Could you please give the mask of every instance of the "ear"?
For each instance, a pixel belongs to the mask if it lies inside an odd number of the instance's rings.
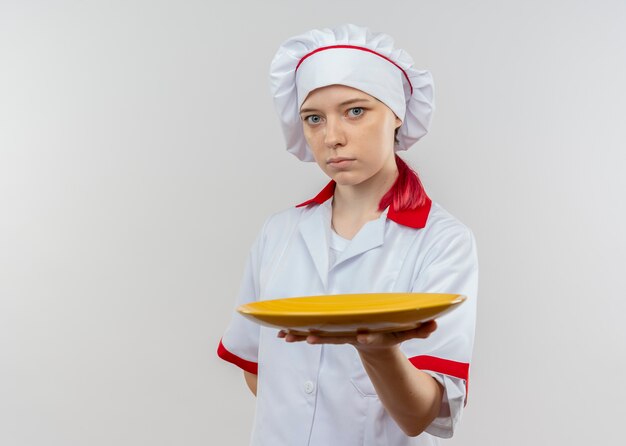
[[[400,127],[402,124],[402,120],[396,116],[395,117],[395,127],[396,129]]]

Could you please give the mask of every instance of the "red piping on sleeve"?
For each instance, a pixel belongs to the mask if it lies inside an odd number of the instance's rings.
[[[223,344],[221,340],[220,341],[217,351],[218,356],[224,360],[231,363],[248,372],[257,375],[258,373],[258,363],[250,361],[245,360],[235,355],[226,349]]]
[[[421,370],[429,370],[465,380],[466,394],[465,403],[467,403],[469,376],[469,363],[463,363],[431,356],[422,356],[416,356],[408,359],[417,368]]]

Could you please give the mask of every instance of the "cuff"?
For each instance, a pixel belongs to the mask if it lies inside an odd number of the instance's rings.
[[[258,363],[256,362],[246,360],[234,354],[226,349],[223,344],[221,339],[217,350],[217,354],[220,358],[237,366],[243,370],[256,375],[258,374]]]
[[[464,363],[440,358],[431,356],[422,355],[409,358],[409,361],[417,368],[424,371],[428,370],[461,379],[465,381],[465,399],[464,404],[467,405],[467,400],[469,377],[469,363]]]

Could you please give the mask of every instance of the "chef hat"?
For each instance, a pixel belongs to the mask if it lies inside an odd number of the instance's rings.
[[[304,161],[315,161],[305,138],[299,113],[302,104],[312,90],[328,85],[339,84],[359,89],[385,103],[403,122],[398,131],[395,150],[406,150],[427,133],[434,107],[433,98],[433,81],[430,72],[414,68],[411,56],[402,49],[395,49],[392,37],[382,33],[373,33],[367,28],[345,23],[333,29],[315,29],[289,39],[282,44],[271,62],[270,71],[270,87],[276,109],[279,116],[288,151]]]

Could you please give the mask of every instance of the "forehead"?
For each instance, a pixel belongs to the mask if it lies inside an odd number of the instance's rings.
[[[377,101],[377,99],[361,90],[348,86],[336,84],[318,88],[311,91],[307,96],[301,107],[301,111],[309,107],[321,107],[323,106],[330,107],[338,105],[345,101],[350,100]]]

